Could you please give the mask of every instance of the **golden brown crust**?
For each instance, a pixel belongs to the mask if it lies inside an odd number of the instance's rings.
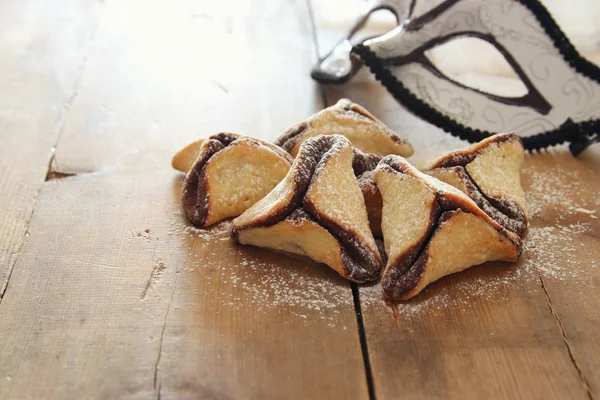
[[[289,155],[272,145],[265,145],[262,141],[236,134],[222,133],[210,137],[203,144],[197,159],[187,174],[182,189],[182,204],[187,217],[196,226],[205,227],[226,218],[239,215],[266,194],[285,176],[291,165]]]
[[[187,145],[176,153],[173,158],[171,164],[174,169],[186,173],[191,169],[199,155],[203,144],[208,139],[204,138],[201,138]],[[283,158],[285,158],[290,164],[293,162],[293,158],[289,153],[278,146],[260,139],[249,136],[231,132],[222,132],[211,136],[210,138],[219,141],[223,144],[227,145],[233,141],[242,138],[249,138],[266,146]]]
[[[382,156],[389,154],[395,154],[408,157],[413,154],[412,146],[404,139],[392,131],[364,108],[346,99],[341,99],[334,105],[314,115],[307,120],[294,125],[286,130],[274,142],[293,155],[297,154],[302,143],[309,138],[321,135],[339,134],[348,138],[356,148],[366,153],[376,154]]]
[[[455,186],[454,182],[461,181],[459,189],[467,194],[488,214],[507,229],[517,234],[522,238],[526,235],[528,227],[528,220],[524,195],[520,182],[520,167],[524,157],[524,150],[520,138],[514,134],[497,134],[467,148],[451,152],[419,167],[427,173]]]
[[[465,148],[450,152],[429,162],[419,168],[423,170],[437,168],[450,167],[458,165],[464,165],[470,163],[482,151],[491,145],[495,144],[498,145],[506,142],[515,143],[522,143],[518,135],[511,133],[504,133],[491,136],[479,142]]]
[[[459,190],[452,186],[430,176],[420,171],[401,157],[395,156],[386,156],[381,161],[375,172],[375,177],[378,169],[391,169],[399,173],[417,178],[435,194],[440,205],[444,210],[461,209],[466,212],[475,214],[481,217],[498,231],[505,231],[505,229],[495,221],[488,216],[484,211],[480,209],[474,201]]]
[[[454,167],[437,168],[425,172],[429,175],[453,186],[457,188],[470,197],[484,212],[501,225],[507,229],[523,238],[527,231],[527,219],[524,213],[508,215],[500,210],[506,208],[494,205],[493,199],[489,199],[482,193],[462,166],[456,166]]]
[[[382,279],[382,285],[386,296],[392,299],[406,299],[415,295],[429,283],[443,276],[486,261],[499,260],[514,261],[519,256],[522,244],[519,237],[506,229],[478,207],[474,201],[456,188],[423,173],[412,166],[403,158],[395,156],[388,156],[383,158],[374,173],[374,178],[380,190],[383,201],[382,227],[388,260]],[[461,246],[466,246],[463,250],[464,258],[447,259],[447,265],[443,264],[445,257]],[[457,237],[463,238],[462,242],[454,243]],[[432,246],[435,250],[435,254],[430,253]],[[447,250],[442,246],[449,242]],[[402,208],[402,202],[407,203],[406,207]],[[475,250],[468,246],[470,242]]]
[[[277,230],[281,229],[280,222],[286,220],[302,208],[309,218],[328,232],[342,247],[339,263],[345,267],[341,269],[330,260],[327,264],[346,278],[359,282],[377,279],[382,266],[381,259],[372,235],[368,227],[368,221],[362,195],[352,169],[354,156],[350,142],[341,135],[328,135],[309,139],[301,147],[297,157],[288,174],[275,189],[234,221],[232,228],[232,237],[245,244],[252,244],[270,247],[267,242],[256,243],[251,230],[259,230],[265,238],[269,233],[269,227],[277,225]],[[317,261],[324,262],[316,255],[324,253],[319,241],[311,241],[309,245],[302,245],[303,252],[310,257],[313,252]],[[272,236],[273,247],[280,242],[279,231],[277,236]],[[295,240],[305,242],[300,237]]]
[[[171,163],[172,167],[177,170],[186,173],[191,169],[199,154],[202,146],[206,139],[202,138],[189,144],[177,152],[174,156]]]

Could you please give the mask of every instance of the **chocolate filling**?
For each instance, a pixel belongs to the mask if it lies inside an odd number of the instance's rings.
[[[311,122],[317,118],[326,110],[342,115],[350,115],[355,118],[366,120],[379,126],[379,129],[385,132],[388,137],[394,142],[401,145],[407,144],[407,141],[397,135],[365,109],[361,106],[346,99],[341,99],[334,105],[316,114],[308,120],[301,122],[290,127],[281,134],[274,142],[278,146],[289,152],[291,151],[301,138],[303,133],[310,128]],[[336,134],[335,130],[327,133]]]
[[[521,142],[521,139],[515,134],[503,134],[501,135],[496,135],[482,141],[466,149],[458,150],[450,153],[436,161],[436,163],[430,168],[438,168],[458,166],[458,165],[463,166],[471,162],[486,148],[491,144],[497,144],[516,141]]]
[[[356,235],[343,229],[341,226],[331,219],[319,213],[315,205],[305,200],[303,202],[304,207],[311,216],[334,236],[342,245],[344,252],[342,259],[349,275],[354,281],[364,281],[377,279],[382,266],[380,261],[374,252],[367,247]],[[323,144],[331,148],[319,157],[317,162],[311,173],[311,180],[305,189],[304,194],[309,189],[313,179],[318,173],[320,169],[324,167],[329,159],[334,156],[341,146],[340,140],[332,136],[323,136],[319,139],[314,139],[315,142],[320,141],[325,141]],[[368,168],[373,169],[376,164],[374,162],[376,157],[378,162],[380,157],[372,155],[368,155],[355,149],[352,163],[361,166],[352,169],[356,171],[362,168]]]
[[[305,208],[301,207],[295,210],[288,216],[285,219],[289,221],[299,223],[305,221],[311,221],[323,226],[333,236],[342,243],[342,251],[341,258],[347,274],[353,281],[360,282],[372,281],[378,278],[381,266],[376,256],[371,257],[364,257],[361,253],[369,254],[370,250],[363,245],[353,246],[346,247],[344,241],[329,228],[322,223],[323,219],[319,220],[313,217],[313,214],[308,212]],[[373,263],[375,263],[375,268],[372,267]],[[337,232],[344,232],[338,229]],[[335,224],[330,225],[335,227]],[[365,262],[365,258],[368,260]]]
[[[520,138],[514,134],[507,134],[505,135],[497,135],[467,150],[460,150],[449,154],[437,161],[431,168],[431,170],[438,168],[461,168],[459,174],[461,179],[465,184],[470,192],[469,195],[480,208],[496,221],[510,231],[515,233],[523,238],[527,231],[527,217],[524,210],[514,201],[504,198],[499,199],[486,196],[468,172],[465,167],[475,159],[480,152],[492,143],[499,143],[515,141],[520,141]]]
[[[270,214],[257,219],[241,227],[233,227],[231,234],[234,239],[238,238],[239,231],[259,227],[264,227],[271,226],[283,220],[297,208],[299,207],[305,194],[308,189],[309,184],[320,160],[327,151],[334,151],[342,146],[338,143],[336,147],[335,137],[331,136],[321,136],[307,140],[302,146],[290,170],[294,194],[290,202],[275,210]]]
[[[404,271],[395,270],[390,274],[385,276],[382,282],[382,286],[385,296],[392,300],[396,300],[400,299],[402,295],[409,291],[417,285],[423,275],[429,256],[428,250],[430,241],[440,226],[459,211],[454,210],[441,213],[431,230],[424,240],[424,245],[415,257],[416,259],[409,268]]]
[[[349,101],[344,105],[343,110],[347,112],[351,112],[354,114],[382,125],[382,127],[386,132],[390,139],[396,143],[402,145],[407,143],[406,140],[400,137],[383,124],[365,109],[361,106],[355,103]]]
[[[520,248],[520,243],[515,241],[507,234],[507,230],[496,221],[492,219],[489,215],[482,210],[474,207],[464,199],[452,193],[447,193],[436,190],[437,201],[443,211],[451,211],[457,209],[459,209],[465,212],[486,218],[496,223],[493,227],[497,231],[501,233],[516,246]],[[400,173],[412,176],[415,176],[420,179],[411,169],[415,169],[407,162],[402,163],[398,160],[402,160],[400,157],[391,155],[383,158],[380,163],[381,166],[388,165],[394,170]],[[463,194],[463,193],[457,189],[455,190]]]
[[[343,106],[339,108],[347,113],[350,113],[354,115],[374,122],[378,122],[376,118],[365,109],[356,104],[349,101],[344,101],[342,104]]]
[[[498,205],[494,204],[495,200],[491,198],[487,198],[472,179],[464,167],[460,166],[444,168],[453,170],[466,187],[468,192],[467,195],[486,213],[494,220],[510,231],[515,233],[521,237],[523,237],[527,230],[527,223],[524,217],[524,213],[518,213],[512,212],[509,214],[503,212],[503,209],[510,207],[506,204],[502,204],[498,202]],[[514,205],[514,202],[509,203]],[[433,172],[434,170],[429,170]]]
[[[355,148],[352,149],[354,154],[352,164],[353,169],[356,176],[362,175],[365,172],[374,170],[377,166],[382,157],[378,155],[365,153]]]
[[[301,122],[297,124],[290,127],[285,131],[274,141],[275,145],[279,146],[285,150],[289,152],[294,146],[298,140],[300,136],[308,127],[308,122]]]
[[[216,139],[210,138],[203,145],[204,151],[199,159],[197,159],[185,178],[182,189],[182,200],[183,208],[189,220],[196,226],[203,226],[206,222],[208,215],[208,190],[205,174],[205,165],[211,157],[226,146],[220,141]]]

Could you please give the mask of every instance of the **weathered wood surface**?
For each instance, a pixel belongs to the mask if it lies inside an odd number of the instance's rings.
[[[600,389],[599,236],[600,151],[594,147],[575,160],[563,149],[526,157],[523,179],[532,214],[531,230],[522,261],[513,265],[492,263],[438,281],[415,299],[394,310],[383,304],[378,286],[359,289],[369,369],[364,366],[351,286],[330,270],[303,259],[237,246],[227,240],[228,222],[206,231],[191,230],[179,210],[178,194],[182,176],[169,168],[170,157],[177,149],[200,136],[227,129],[271,139],[284,128],[343,96],[356,100],[414,143],[418,159],[466,145],[404,111],[365,70],[345,87],[322,90],[306,74],[316,59],[312,22],[321,53],[341,37],[361,2],[177,1],[123,1],[51,3],[32,0],[26,3],[0,3],[0,144],[0,210],[0,399],[44,398],[369,398],[367,380],[371,380],[376,398],[594,398]],[[547,3],[576,45],[593,59],[597,60],[598,12],[590,0],[571,5],[554,0]],[[502,87],[512,84],[505,69],[483,57],[466,72],[459,70],[463,64],[440,55],[439,61],[474,81]],[[70,177],[44,182],[55,143],[57,149],[48,178]],[[437,0],[420,2],[424,9]]]
[[[99,1],[84,1],[8,2],[0,2],[0,211],[0,295],[1,299],[15,262],[18,257],[40,188],[46,174],[53,147],[62,128],[86,52],[88,39],[93,33],[98,15]]]
[[[78,175],[44,183],[25,243],[0,306],[0,397],[4,399],[41,398],[286,398],[368,398],[368,392],[350,284],[325,267],[307,261],[237,246],[228,240],[227,223],[209,231],[192,231],[178,210],[182,175],[170,169],[169,160],[175,150],[188,142],[216,131],[231,130],[272,138],[288,125],[304,118],[321,108],[319,91],[306,73],[316,58],[307,5],[303,1],[277,5],[267,1],[195,2],[106,1],[101,16],[83,66],[73,61],[82,72],[65,117],[52,170]],[[32,4],[30,12],[41,12],[39,4]],[[74,41],[87,41],[88,36],[75,35]],[[45,177],[41,174],[36,181],[39,188]]]
[[[517,264],[490,263],[441,280],[431,285],[422,295],[396,308],[381,303],[382,290],[378,286],[361,288],[361,302],[375,398],[588,398],[599,390],[598,368],[600,337],[599,297],[593,292],[600,282],[600,248],[598,215],[600,184],[600,163],[597,149],[590,149],[577,160],[562,148],[540,154],[528,155],[523,169],[523,181],[532,214],[531,229],[523,257]],[[341,97],[349,97],[361,103],[394,129],[408,137],[417,150],[414,159],[424,158],[467,145],[414,117],[400,107],[386,90],[365,69],[344,86],[327,87],[327,103],[331,104]],[[438,52],[436,62],[462,73],[474,84],[485,82],[489,88],[505,89],[506,85],[515,85],[501,65],[488,62],[494,57],[479,48],[478,59],[472,61],[466,71],[464,60],[470,49],[461,44],[451,53]],[[361,2],[346,2],[341,12],[333,12],[335,3],[313,2],[319,50],[324,54],[347,30],[347,16],[358,11],[352,6]],[[572,33],[580,50],[594,59],[598,45],[587,36],[598,32],[598,28],[582,28],[577,22],[591,17],[581,10],[556,2],[548,4],[568,33]],[[385,31],[393,25],[384,11],[372,17],[367,32]]]
[[[600,148],[590,149],[576,160],[565,153],[551,153],[531,156],[527,161],[525,177],[525,187],[538,196],[532,211],[535,215],[530,235],[531,251],[538,258],[531,261],[539,270],[540,279],[547,296],[550,309],[559,324],[563,338],[575,365],[582,375],[582,382],[590,387],[590,391],[596,398],[600,390],[600,297],[597,290],[600,285],[600,204]]]
[[[145,173],[135,171],[85,175],[45,183],[30,228],[30,237],[17,263],[6,294],[0,306],[0,397],[7,398],[148,398],[160,394],[162,398],[250,398],[281,397],[291,392],[301,397],[366,398],[366,386],[351,293],[346,282],[327,269],[309,263],[234,245],[227,238],[228,222],[206,232],[190,231],[179,210],[177,194],[181,180],[170,170]]]

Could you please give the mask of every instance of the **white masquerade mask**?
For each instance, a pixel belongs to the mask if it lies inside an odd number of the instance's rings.
[[[317,81],[329,83],[345,83],[365,63],[395,98],[413,113],[452,134],[470,141],[478,141],[498,132],[514,132],[520,135],[526,148],[534,150],[570,141],[570,150],[576,155],[600,139],[600,68],[582,57],[573,47],[545,8],[536,0],[447,0],[418,18],[410,19],[416,0],[383,0],[375,2],[350,33],[349,38],[364,24],[370,12],[383,8],[391,10],[398,18],[398,27],[388,33],[355,46],[350,45],[349,39],[343,39],[314,69],[312,75]],[[526,88],[527,94],[516,97],[503,97],[466,86],[447,76],[434,65],[425,54],[426,50],[460,37],[474,37],[490,43],[502,54]]]

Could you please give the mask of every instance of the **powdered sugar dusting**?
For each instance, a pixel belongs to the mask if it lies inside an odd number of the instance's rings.
[[[310,265],[306,268],[300,267],[284,267],[287,256],[277,255],[280,262],[260,261],[250,256],[243,256],[233,265],[224,265],[217,259],[211,257],[194,262],[192,268],[215,268],[216,273],[212,276],[207,276],[203,286],[204,294],[220,300],[220,306],[238,308],[247,308],[250,303],[257,312],[267,313],[278,308],[290,309],[291,313],[305,319],[306,314],[319,315],[319,319],[328,319],[332,324],[336,320],[331,316],[339,313],[343,307],[352,306],[353,302],[349,284],[338,280],[333,281],[322,276],[315,276],[308,271],[310,267],[317,268],[324,266]],[[231,285],[234,290],[222,290],[222,284]],[[319,313],[326,310],[332,311],[327,313]]]
[[[530,231],[524,248],[528,258],[524,266],[527,268],[531,268],[540,273],[542,277],[550,277],[559,280],[576,280],[583,285],[587,283],[590,272],[598,267],[597,260],[593,259],[586,260],[586,265],[581,265],[581,253],[586,244],[580,235],[593,232],[589,223],[576,223],[566,226],[533,227]]]
[[[596,204],[585,204],[578,194],[587,190],[588,183],[575,171],[570,171],[556,168],[549,171],[542,172],[530,171],[525,174],[526,181],[531,182],[526,189],[526,198],[528,205],[528,210],[530,218],[532,219],[541,215],[543,211],[555,209],[560,212],[559,221],[575,215],[597,219],[597,208],[600,204],[599,198],[595,196]]]
[[[191,226],[178,212],[168,234],[183,236],[190,240],[191,248],[184,272],[188,274],[191,281],[198,277],[199,282],[194,282],[194,292],[199,293],[204,297],[216,300],[215,313],[224,308],[243,310],[252,309],[253,313],[272,313],[282,312],[309,323],[313,321],[324,321],[328,327],[339,329],[354,329],[338,323],[338,316],[342,310],[353,310],[353,299],[349,283],[323,265],[318,265],[305,258],[278,253],[268,250],[238,245],[228,237],[232,221],[225,221],[205,229],[199,229]],[[224,260],[223,254],[227,254],[227,261]]]
[[[175,217],[173,221],[170,223],[170,227],[168,231],[168,235],[181,235],[189,237],[191,239],[199,239],[203,240],[197,244],[201,247],[207,247],[210,243],[211,240],[223,240],[221,239],[229,240],[228,235],[223,237],[224,234],[228,234],[231,228],[231,221],[229,220],[225,221],[207,228],[196,228],[187,221],[182,218],[182,212],[179,210],[173,213]]]

